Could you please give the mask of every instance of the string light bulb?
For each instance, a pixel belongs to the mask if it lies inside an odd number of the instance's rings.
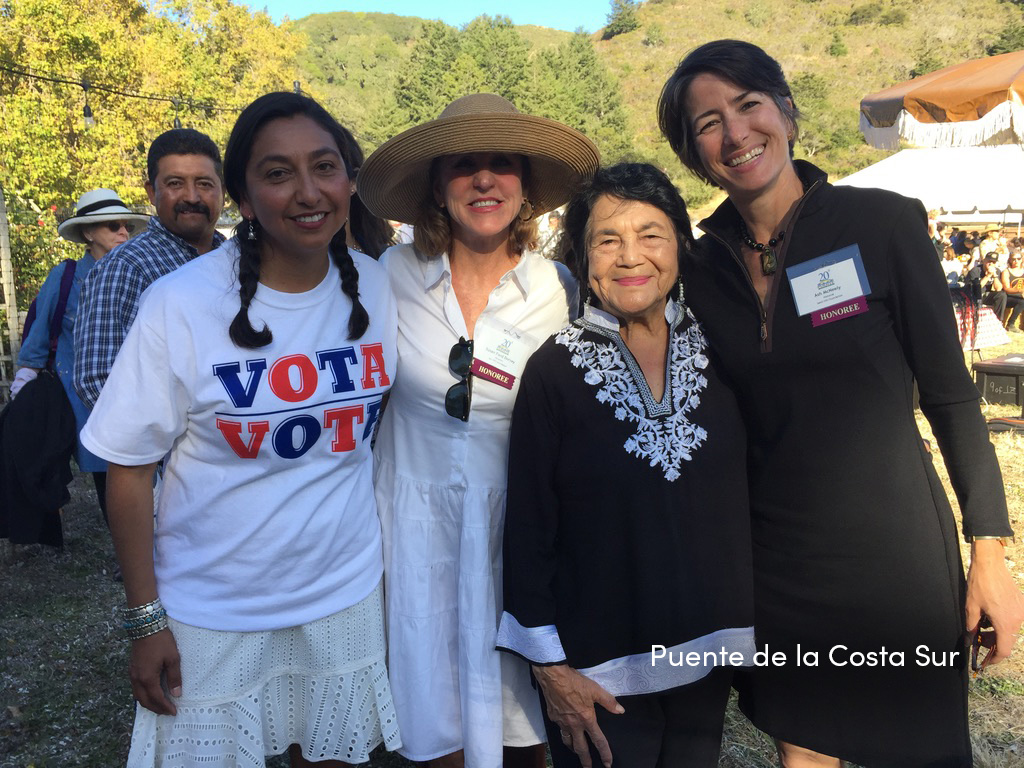
[[[88,78],[83,78],[81,83],[85,96],[85,103],[83,111],[84,124],[86,129],[92,128],[95,124],[95,122],[89,102],[89,90],[90,84]]]

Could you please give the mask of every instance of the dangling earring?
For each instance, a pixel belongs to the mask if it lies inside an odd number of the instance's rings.
[[[591,306],[592,291],[588,284],[584,304],[587,308]]]
[[[681,306],[685,306],[684,289],[684,285],[681,276],[677,279],[678,292],[677,303]]]
[[[247,240],[254,241],[257,239],[255,229],[254,220],[247,220],[248,228]]]
[[[518,217],[521,221],[526,222],[530,220],[533,216],[534,208],[532,204],[528,199],[524,197],[520,212],[519,211]]]

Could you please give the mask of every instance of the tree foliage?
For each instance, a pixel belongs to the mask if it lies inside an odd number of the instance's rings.
[[[594,142],[601,152],[603,162],[608,163],[623,159],[631,153],[630,131],[618,81],[599,59],[589,36],[580,31],[556,49],[545,51],[538,57],[538,70],[533,97],[528,109],[532,113],[558,120],[579,130]]]
[[[602,39],[608,40],[618,35],[630,32],[639,28],[640,24],[636,14],[637,3],[633,0],[611,0],[611,8],[607,18],[607,23],[602,34]]]
[[[994,42],[987,47],[986,52],[990,56],[1022,50],[1024,50],[1024,21],[1019,21],[1011,24],[1004,28]]]
[[[855,117],[844,110],[838,109],[832,104],[830,83],[826,78],[814,72],[803,72],[791,78],[791,86],[795,103],[801,111],[799,146],[811,157],[823,152],[843,150],[862,142]]]
[[[385,100],[363,132],[378,143],[406,128],[435,118],[453,99],[476,92],[494,92],[510,100],[523,112],[558,120],[580,130],[598,145],[606,159],[622,158],[630,151],[629,130],[618,82],[600,61],[589,37],[580,31],[556,48],[548,48],[530,55],[531,51],[515,26],[507,18],[480,16],[460,31],[439,22],[425,22],[404,69],[397,78],[393,99]]]
[[[0,116],[5,128],[0,134],[0,179],[5,189],[12,226],[12,246],[19,306],[28,306],[48,268],[63,256],[80,254],[78,249],[56,238],[56,211],[73,204],[84,190],[97,187],[114,188],[128,204],[144,205],[145,154],[152,139],[172,125],[176,114],[184,125],[205,131],[222,147],[239,108],[269,90],[290,89],[298,74],[294,57],[305,40],[274,24],[265,13],[253,13],[229,0],[154,0],[150,5],[134,0],[94,0],[88,4],[69,0],[19,0],[0,15],[0,60],[9,71],[0,71]],[[87,95],[95,123],[87,129],[82,118]],[[177,99],[177,108],[169,101],[129,97],[122,93],[144,94]],[[46,81],[47,76],[73,84]],[[108,86],[123,94],[105,91]],[[81,83],[91,84],[87,93]]]

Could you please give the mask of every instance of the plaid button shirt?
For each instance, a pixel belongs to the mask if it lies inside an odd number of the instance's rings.
[[[79,396],[89,407],[93,407],[108,376],[116,356],[137,314],[141,294],[153,282],[195,258],[199,254],[195,248],[168,230],[153,216],[146,231],[115,248],[97,263],[83,284],[74,334],[75,359],[74,384]],[[221,234],[214,232],[213,247],[217,247],[226,240]]]

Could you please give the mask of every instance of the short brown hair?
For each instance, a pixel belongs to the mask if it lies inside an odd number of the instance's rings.
[[[707,172],[699,155],[685,104],[691,83],[699,74],[713,74],[742,88],[767,94],[794,128],[789,142],[791,155],[799,130],[797,121],[800,115],[780,65],[760,47],[746,42],[734,40],[718,40],[703,45],[691,51],[680,63],[663,87],[658,106],[658,117],[660,130],[683,165],[707,183],[718,186]]]

